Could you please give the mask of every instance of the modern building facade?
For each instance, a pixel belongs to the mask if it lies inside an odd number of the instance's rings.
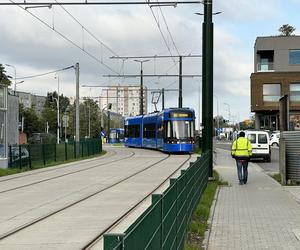
[[[35,112],[40,116],[44,108],[47,98],[46,96],[42,96],[36,95],[30,93],[24,92],[16,91],[15,95],[19,97],[19,101],[22,105],[23,103],[24,108],[34,108]]]
[[[123,116],[134,116],[140,114],[140,85],[135,85],[133,86],[108,86],[107,88],[103,89],[100,96],[100,100],[99,105],[101,110],[105,108],[109,102],[112,104],[111,111],[122,115]],[[148,88],[144,87],[143,92],[143,113],[147,115],[147,89]]]
[[[257,129],[280,130],[279,123],[279,100],[282,96],[287,95],[289,96],[289,122],[291,130],[300,130],[300,36],[275,36],[273,37],[258,37],[256,40],[254,50],[254,73],[251,74],[251,112],[255,112],[255,128]]]

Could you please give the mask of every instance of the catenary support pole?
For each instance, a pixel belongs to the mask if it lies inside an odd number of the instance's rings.
[[[165,94],[165,90],[166,89],[162,88],[162,110],[164,110],[165,106],[165,97],[164,92]]]
[[[179,56],[179,94],[178,107],[181,108],[182,108],[182,56]]]
[[[80,129],[79,108],[79,76],[79,63],[76,63],[75,67],[76,81],[76,128],[75,141],[78,142],[80,141]]]
[[[212,10],[212,0],[204,0],[204,15],[203,30],[202,53],[203,57],[202,68],[202,76],[203,74],[202,83],[202,109],[203,139],[202,148],[203,152],[210,151],[209,162],[209,177],[213,177],[213,114],[213,33]]]
[[[140,85],[140,115],[143,115],[143,73],[142,62],[141,65],[141,70]]]

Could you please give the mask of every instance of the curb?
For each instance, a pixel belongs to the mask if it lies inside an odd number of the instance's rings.
[[[217,203],[220,190],[220,186],[218,186],[215,194],[214,197],[212,205],[210,209],[210,214],[207,222],[208,226],[208,229],[206,230],[204,239],[202,245],[205,250],[209,249],[208,248],[211,232],[211,227],[212,225],[215,212],[216,205]]]

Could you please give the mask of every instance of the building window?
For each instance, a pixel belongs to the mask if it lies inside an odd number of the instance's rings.
[[[294,65],[300,65],[300,50],[290,50],[289,53],[289,64]]]
[[[281,94],[280,84],[263,84],[263,101],[266,102],[278,102],[280,98]]]
[[[290,101],[299,102],[300,100],[300,83],[291,83],[290,86]]]

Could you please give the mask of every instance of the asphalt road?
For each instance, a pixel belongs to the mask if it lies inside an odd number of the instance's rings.
[[[252,159],[251,162],[253,162],[257,164],[261,167],[267,172],[273,173],[275,172],[279,172],[279,148],[277,147],[275,148],[271,147],[271,162],[269,163],[262,161],[264,160],[258,159]],[[219,142],[214,142],[214,145],[218,148],[219,148],[230,151],[231,149],[231,142],[221,142],[217,141]]]

